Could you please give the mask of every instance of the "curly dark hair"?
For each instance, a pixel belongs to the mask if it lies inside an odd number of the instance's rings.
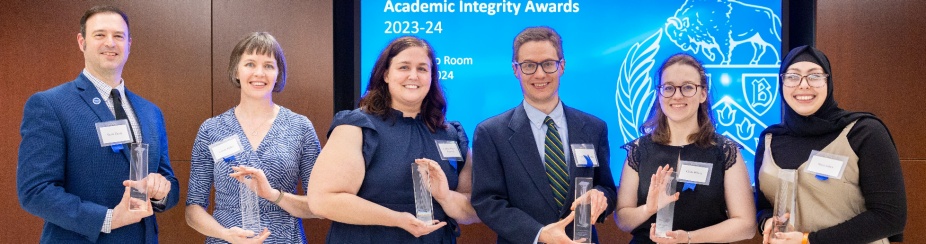
[[[395,119],[390,111],[391,107],[391,95],[389,91],[388,85],[385,81],[385,72],[389,70],[392,59],[401,52],[412,47],[420,47],[425,49],[431,62],[431,81],[430,88],[421,105],[421,111],[420,115],[428,129],[433,133],[440,129],[446,129],[445,119],[447,103],[439,81],[438,65],[434,62],[435,58],[434,52],[430,44],[423,39],[412,36],[404,36],[392,40],[383,50],[379,56],[372,70],[366,93],[359,103],[359,107],[366,112],[379,116],[384,120],[389,119]]]

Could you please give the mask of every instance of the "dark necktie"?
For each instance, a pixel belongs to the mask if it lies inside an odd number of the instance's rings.
[[[544,121],[548,128],[546,133],[544,147],[545,145],[545,169],[558,207],[562,208],[566,201],[566,197],[569,186],[569,177],[562,144],[563,144],[554,122],[548,115]]]
[[[127,115],[122,105],[121,95],[117,89],[111,89],[110,97],[113,103],[114,109],[114,113],[116,120],[126,119],[128,121]],[[129,123],[129,128],[130,134],[134,140],[135,136],[130,122]]]

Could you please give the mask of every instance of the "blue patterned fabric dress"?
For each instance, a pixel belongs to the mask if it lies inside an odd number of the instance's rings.
[[[390,111],[395,119],[385,119],[356,109],[351,111],[342,111],[336,114],[328,133],[341,124],[361,127],[363,140],[362,153],[365,163],[365,176],[357,195],[362,198],[396,211],[415,214],[415,203],[412,182],[411,164],[418,158],[429,158],[439,163],[448,179],[449,189],[456,190],[458,183],[458,175],[464,164],[465,160],[453,163],[447,160],[442,160],[435,140],[457,141],[461,154],[465,157],[468,151],[468,140],[459,122],[449,122],[446,129],[431,133],[420,117],[413,118],[403,117],[401,112],[396,110]],[[446,215],[436,200],[432,201],[434,219],[447,222],[446,226],[427,235],[417,238],[401,228],[381,226],[355,225],[333,222],[327,236],[327,243],[455,243],[458,234],[456,221]]]
[[[278,114],[269,131],[255,152],[235,116],[233,108],[220,115],[206,120],[201,126],[193,146],[191,162],[191,172],[186,205],[196,204],[208,209],[210,201],[210,189],[215,185],[215,209],[212,216],[224,227],[241,227],[241,217],[239,205],[239,181],[227,175],[233,172],[231,166],[248,163],[262,169],[266,175],[271,186],[284,192],[295,193],[300,181],[303,187],[307,186],[310,174],[320,150],[320,145],[312,123],[305,117],[281,106]],[[265,199],[260,198],[259,203],[261,227],[267,227],[272,233],[264,243],[306,243],[301,219],[292,216],[280,207]],[[233,135],[238,135],[244,151],[234,156],[236,161],[215,163],[209,149],[209,145]],[[219,239],[208,237],[205,243],[227,243]]]

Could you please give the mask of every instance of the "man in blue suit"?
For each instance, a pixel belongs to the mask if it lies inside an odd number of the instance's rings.
[[[169,163],[167,137],[162,113],[158,107],[126,89],[121,75],[129,54],[131,42],[127,17],[120,9],[108,6],[97,6],[88,10],[81,19],[81,30],[76,37],[85,59],[85,69],[75,80],[35,94],[29,98],[25,105],[21,131],[22,140],[19,148],[17,174],[17,188],[20,204],[27,211],[45,220],[40,243],[157,243],[157,227],[153,212],[162,212],[177,204],[179,197],[179,186]],[[149,144],[147,176],[144,181],[129,181],[129,144],[118,143],[113,146],[101,146],[103,142],[113,139],[114,134],[97,132],[98,122],[122,121],[121,128],[109,124],[107,128],[122,129],[124,136],[134,142]],[[140,203],[142,210],[130,210],[130,186],[146,189],[148,200]]]
[[[573,205],[576,187],[574,181],[576,177],[594,177],[593,189],[583,196],[591,203],[591,220],[601,223],[615,208],[616,192],[609,165],[609,149],[606,124],[594,116],[563,105],[558,95],[559,80],[565,69],[561,37],[552,29],[547,27],[532,27],[524,30],[515,38],[513,48],[513,73],[520,81],[524,98],[523,103],[512,109],[483,121],[477,126],[474,137],[473,184],[472,203],[480,219],[498,234],[498,243],[572,243]],[[596,158],[599,167],[582,167]],[[598,244],[597,235],[593,228],[591,241]],[[581,160],[573,160],[573,154],[580,154]],[[593,153],[586,149],[593,145]]]

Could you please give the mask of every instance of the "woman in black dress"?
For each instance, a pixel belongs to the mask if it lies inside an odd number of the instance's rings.
[[[618,191],[617,220],[619,228],[632,234],[633,238],[630,243],[719,243],[732,242],[752,238],[755,233],[754,229],[755,212],[748,173],[736,142],[715,132],[708,92],[708,86],[703,66],[692,56],[683,53],[670,56],[657,72],[656,100],[645,123],[641,127],[642,137],[623,146],[628,152]],[[657,195],[665,190],[668,178],[675,169],[679,169],[678,193],[667,198],[675,202],[673,228],[663,237],[655,237],[654,230],[657,210],[669,202],[657,203]],[[682,180],[702,183],[683,183]],[[696,175],[689,172],[701,172]]]

